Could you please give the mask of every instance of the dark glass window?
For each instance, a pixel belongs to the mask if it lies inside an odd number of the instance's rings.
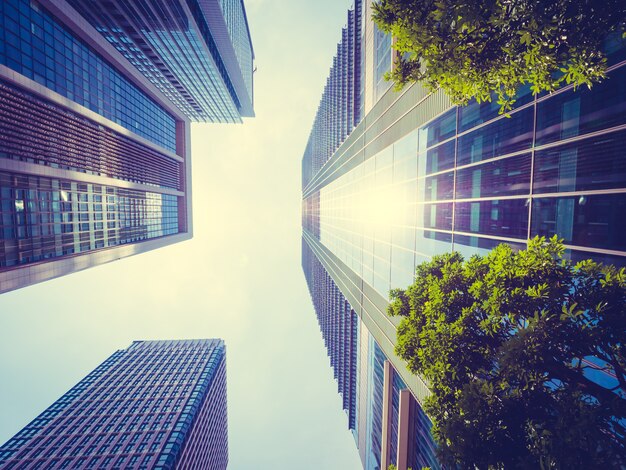
[[[377,343],[370,336],[370,367],[372,368],[373,380],[371,391],[370,409],[371,423],[369,441],[371,447],[372,455],[376,461],[372,463],[380,469],[380,454],[382,442],[383,386],[384,388],[384,363],[387,359]]]
[[[454,190],[454,172],[452,171],[425,178],[425,201],[430,201],[447,200],[452,199]]]
[[[0,3],[3,9],[0,15],[0,43],[7,45],[0,49],[0,63],[120,125],[157,144],[172,151],[176,152],[176,139],[175,118],[128,80],[93,50],[58,23],[55,18],[34,2],[26,0],[6,0]]]
[[[423,208],[423,214],[424,228],[438,229],[443,230],[452,230],[452,214],[453,212],[452,203],[439,203],[437,204],[425,204]]]
[[[452,168],[454,166],[456,142],[453,140],[426,151],[426,174],[436,173],[437,172]]]
[[[407,451],[408,467],[413,469],[422,468],[429,468],[433,470],[440,470],[440,465],[436,455],[436,446],[431,433],[432,424],[429,419],[421,408],[418,402],[411,397],[410,402],[408,447]]]
[[[537,198],[533,200],[532,219],[532,234],[549,237],[555,234],[564,239],[565,243],[583,247],[600,248],[618,250],[626,250],[626,194],[597,195],[553,198]]]
[[[626,123],[626,67],[621,67],[616,70],[612,71],[604,81],[594,85],[591,90],[585,87],[580,87],[575,91],[571,89],[565,92],[559,93],[537,104],[537,120],[536,145],[541,145],[619,125]]]
[[[574,262],[577,262],[589,259],[592,259],[597,262],[603,263],[609,265],[609,264],[613,265],[617,267],[626,267],[626,256],[622,256],[602,254],[598,253],[579,250],[569,250],[569,249],[565,251],[565,257],[570,259]]]
[[[399,418],[400,391],[406,389],[407,387],[397,372],[392,369],[391,372],[393,377],[392,382],[392,388],[391,395],[392,401],[390,409],[391,418],[390,420],[391,426],[389,444],[389,453],[392,464],[397,464],[397,449],[399,429],[398,430]]]
[[[494,119],[499,116],[500,106],[497,102],[497,97],[493,93],[491,101],[478,103],[473,98],[468,105],[459,107],[459,132],[463,132],[490,120]],[[529,86],[527,85],[521,88],[517,94],[514,105],[514,109],[519,107],[532,101],[533,97]]]
[[[526,199],[510,199],[508,200],[497,200],[456,203],[455,222],[455,230],[457,231],[513,238],[526,238],[528,227],[528,208]]]
[[[610,34],[609,34],[605,41],[603,49],[607,56],[607,64],[610,66],[618,63],[626,59],[626,38],[623,38],[620,31],[616,31]]]
[[[457,170],[456,193],[456,198],[467,198],[490,197],[528,194],[530,189],[531,154],[527,154],[489,162],[463,169]]]
[[[535,160],[534,193],[560,192],[607,189],[626,187],[626,131],[620,131],[587,139],[536,152]]]
[[[521,250],[526,248],[526,243],[521,243],[505,242],[498,240],[476,236],[458,235],[455,234],[454,238],[455,250],[460,249],[455,245],[460,245],[477,248],[484,250],[491,250],[495,248],[500,244],[505,243],[516,250]]]
[[[533,122],[534,112],[532,107],[514,113],[509,118],[503,117],[481,128],[459,137],[458,144],[457,165],[462,165],[500,156],[530,148],[532,144]]]
[[[119,188],[106,188],[117,193],[119,205],[106,205],[107,218],[119,219],[121,223],[111,222],[105,238],[103,222],[89,223],[91,213],[95,220],[104,220],[102,204],[76,201],[93,199],[95,192],[102,192],[102,187],[92,185],[46,178],[0,173],[0,232],[4,235],[0,241],[0,267],[7,267],[75,253],[178,233],[178,198],[174,196]],[[62,206],[47,203],[50,199],[65,200]]]
[[[419,129],[419,146],[420,152],[426,149],[452,137],[456,134],[456,108],[453,108],[441,116],[430,123]]]

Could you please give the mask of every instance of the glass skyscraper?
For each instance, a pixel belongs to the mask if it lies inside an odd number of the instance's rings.
[[[385,469],[393,462],[402,470],[429,465],[437,469],[429,420],[419,406],[428,393],[427,385],[407,371],[404,363],[393,354],[398,319],[386,317],[389,289],[407,287],[412,281],[416,265],[439,253],[455,250],[467,255],[484,253],[503,242],[522,249],[534,235],[563,237],[568,256],[575,260],[590,258],[622,266],[626,265],[625,211],[626,207],[626,49],[620,37],[608,37],[605,46],[609,61],[608,78],[590,89],[566,87],[554,93],[535,96],[522,89],[510,117],[500,116],[496,102],[455,107],[442,92],[429,93],[416,83],[397,93],[381,77],[393,67],[392,40],[379,32],[370,19],[371,6],[363,5],[361,37],[360,121],[348,135],[321,155],[312,155],[308,146],[303,159],[303,267],[348,415],[357,417],[349,420],[366,469]],[[598,370],[598,381],[610,387],[616,379]],[[325,132],[315,120],[311,136]],[[353,350],[357,353],[356,368],[351,365]]]
[[[126,468],[149,469],[199,468],[209,470],[226,470],[228,459],[226,390],[226,349],[223,341],[218,339],[167,341],[136,341],[126,349],[117,351],[0,448],[0,469]]]
[[[252,69],[254,56],[242,0],[179,0],[163,2],[129,1],[122,2],[29,0],[5,0],[0,3],[0,293],[191,238],[190,121],[195,120],[214,122],[240,122],[242,116],[252,116]]]

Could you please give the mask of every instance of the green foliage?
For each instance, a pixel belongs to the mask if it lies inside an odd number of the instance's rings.
[[[430,90],[443,89],[455,104],[466,104],[471,97],[480,102],[489,100],[494,92],[503,112],[510,110],[517,90],[527,83],[533,92],[552,91],[564,84],[585,85],[589,86],[605,77],[606,59],[601,51],[602,43],[609,32],[626,30],[626,1],[618,0],[381,0],[374,3],[374,20],[382,31],[393,34],[396,39],[395,49],[402,54],[397,58],[395,70],[387,77],[396,81],[397,89],[409,82],[420,81]]]
[[[444,254],[418,266],[414,284],[404,290],[392,290],[389,314],[402,317],[398,327],[396,353],[407,362],[409,370],[428,380],[432,394],[426,401],[425,410],[434,422],[433,430],[443,462],[466,468],[532,468],[557,469],[620,468],[626,461],[626,271],[587,260],[574,265],[563,257],[563,244],[555,237],[547,241],[543,238],[531,239],[526,250],[515,252],[507,245],[501,245],[484,257],[474,256],[467,261],[458,253]],[[617,378],[608,389],[589,379],[594,371],[588,358],[593,358]]]

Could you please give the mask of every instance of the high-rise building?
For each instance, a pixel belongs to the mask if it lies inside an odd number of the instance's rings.
[[[212,122],[240,122],[242,116],[253,116],[253,53],[243,0],[206,0],[142,1],[7,0],[0,3],[0,249],[0,293],[191,238],[190,121],[197,120]]]
[[[416,83],[396,93],[382,78],[393,66],[392,39],[378,31],[370,18],[371,6],[364,4],[360,45],[361,49],[361,120],[345,139],[312,158],[308,146],[303,159],[303,268],[352,430],[366,469],[385,469],[393,462],[402,470],[424,466],[437,467],[429,420],[420,407],[429,390],[394,354],[397,320],[386,315],[390,288],[406,288],[413,280],[416,265],[437,254],[457,250],[467,256],[485,253],[503,241],[521,249],[535,235],[563,237],[568,256],[575,260],[589,258],[622,266],[626,265],[625,211],[626,201],[626,46],[620,37],[609,37],[605,43],[609,66],[608,78],[590,90],[565,87],[556,93],[533,96],[527,89],[521,92],[510,117],[499,115],[496,102],[455,107],[442,92],[430,93]],[[614,387],[614,378],[598,369],[597,381]],[[311,136],[327,132],[315,121]]]
[[[126,349],[117,351],[0,448],[0,469],[25,469],[108,468],[159,469],[192,468],[211,470],[226,469],[228,461],[225,345],[221,339],[167,341],[136,341]]]

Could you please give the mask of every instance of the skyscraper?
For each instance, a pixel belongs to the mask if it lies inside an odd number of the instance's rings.
[[[187,239],[192,237],[190,154],[190,120],[214,122],[240,122],[242,116],[253,116],[252,68],[254,56],[242,0],[179,0],[163,2],[129,1],[124,2],[27,0],[6,0],[0,4],[0,293]]]
[[[126,468],[147,469],[200,468],[210,470],[225,469],[228,463],[225,344],[221,339],[168,341],[136,341],[126,349],[117,351],[0,448],[0,468]]]
[[[593,258],[621,266],[626,265],[626,223],[622,215],[626,207],[626,159],[622,150],[626,136],[626,48],[621,37],[608,37],[605,46],[609,63],[608,79],[588,90],[565,87],[557,93],[534,96],[522,89],[510,117],[499,116],[497,103],[473,103],[456,108],[442,92],[429,93],[417,83],[397,93],[382,78],[393,66],[392,39],[378,31],[370,18],[371,6],[364,4],[361,25],[361,120],[348,136],[321,155],[312,156],[307,146],[303,159],[303,269],[352,428],[365,469],[385,468],[395,462],[401,470],[429,465],[437,469],[429,420],[419,406],[429,392],[425,383],[407,371],[404,363],[394,355],[397,319],[386,317],[389,289],[406,287],[412,282],[415,266],[436,254],[455,250],[467,255],[486,252],[502,242],[522,248],[533,235],[557,235],[565,240],[568,255],[573,259]],[[598,369],[597,380],[610,386],[614,379]],[[321,129],[316,119],[310,135],[318,135]]]

